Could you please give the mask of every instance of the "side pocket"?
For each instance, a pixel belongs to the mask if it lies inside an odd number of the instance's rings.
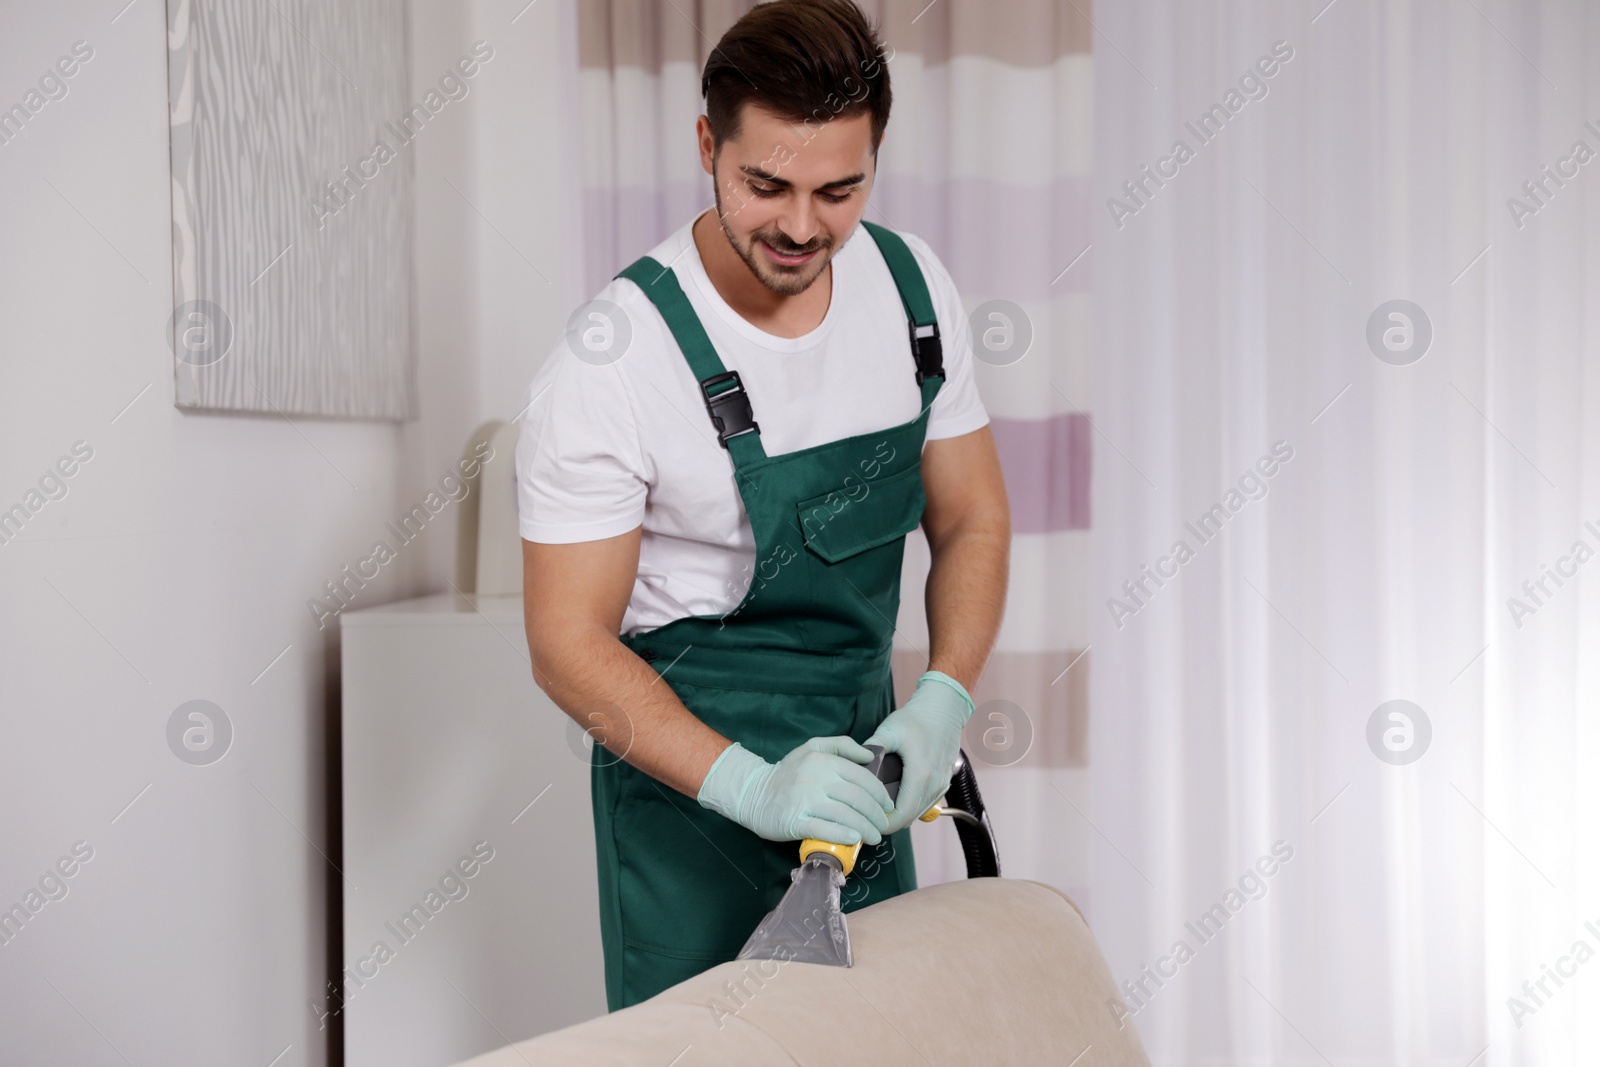
[[[853,719],[850,736],[859,743],[864,743],[895,708],[894,682],[892,676],[880,686],[873,687],[859,694],[854,701]]]

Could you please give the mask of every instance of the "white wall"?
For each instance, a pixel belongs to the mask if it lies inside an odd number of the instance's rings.
[[[451,467],[469,430],[485,418],[515,415],[521,391],[564,321],[564,298],[523,260],[561,282],[561,193],[540,146],[558,115],[559,3],[523,3],[413,2],[413,80],[419,94],[479,38],[497,50],[472,87],[413,143],[418,188],[417,311],[422,417],[409,425],[179,413],[165,328],[172,305],[164,8],[160,0],[63,6],[0,0],[0,107],[8,107],[80,39],[94,55],[0,156],[0,510],[15,504],[81,439],[94,453],[0,554],[0,910],[18,903],[79,840],[94,853],[10,943],[0,944],[0,1063],[104,1064],[328,1063],[331,1043],[312,1010],[329,970],[330,912],[340,878],[322,852],[337,860],[337,641],[333,626],[320,633],[306,603]],[[448,588],[454,528],[438,522],[360,593],[359,607]],[[208,767],[184,764],[167,747],[166,722],[180,703],[213,700],[230,717],[235,735],[224,758]]]

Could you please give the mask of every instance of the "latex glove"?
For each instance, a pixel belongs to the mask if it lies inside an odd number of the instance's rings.
[[[883,784],[861,764],[869,763],[873,754],[847,736],[814,738],[790,752],[775,766],[735,742],[721,753],[704,778],[697,797],[701,804],[769,840],[786,841],[812,838],[848,845],[863,841],[876,846],[881,840],[893,804]]]
[[[904,764],[895,808],[888,819],[885,835],[897,832],[925,813],[947,791],[959,753],[962,730],[975,709],[972,699],[963,686],[948,674],[930,670],[921,676],[914,694],[904,705],[885,718],[865,744],[877,744],[900,755]]]

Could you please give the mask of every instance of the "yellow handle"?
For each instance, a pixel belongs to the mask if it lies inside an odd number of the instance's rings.
[[[841,864],[843,874],[847,876],[851,873],[862,846],[860,842],[850,845],[834,843],[811,838],[802,840],[800,851],[800,857],[802,864],[813,853],[824,852],[835,856]]]
[[[851,874],[862,847],[860,842],[850,845],[839,844],[812,838],[806,838],[800,844],[800,859],[802,863],[813,853],[824,852],[835,856],[840,862],[843,874],[847,876]],[[918,818],[922,822],[931,822],[937,819],[943,811],[936,803]]]

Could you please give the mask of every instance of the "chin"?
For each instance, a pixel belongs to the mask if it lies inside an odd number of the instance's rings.
[[[808,263],[804,271],[779,269],[766,260],[764,254],[752,243],[750,252],[743,257],[759,281],[771,291],[784,296],[793,296],[804,292],[819,279],[831,258],[831,254],[814,266]]]
[[[820,275],[820,271],[808,277],[786,274],[779,275],[765,274],[758,274],[759,280],[768,288],[779,295],[790,296],[797,295],[805,291],[816,281]]]

